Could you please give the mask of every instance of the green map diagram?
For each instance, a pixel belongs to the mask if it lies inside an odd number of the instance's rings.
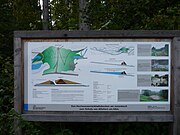
[[[41,60],[42,64],[43,64],[47,63],[49,66],[49,68],[43,71],[43,74],[60,73],[64,71],[74,71],[75,69],[75,65],[78,63],[75,63],[75,60],[82,59],[84,59],[84,56],[87,50],[87,48],[82,49],[73,51],[69,49],[66,49],[61,46],[61,47],[50,46],[42,52],[37,54],[32,60],[32,64],[35,64],[40,62]],[[83,55],[82,52],[84,51],[85,51]]]

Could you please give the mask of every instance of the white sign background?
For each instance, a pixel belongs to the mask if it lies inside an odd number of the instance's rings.
[[[24,110],[27,111],[101,111],[170,111],[170,81],[171,57],[170,52],[171,42],[146,42],[142,41],[136,42],[119,42],[114,42],[26,42],[24,45],[24,72],[25,76],[24,83]],[[52,66],[54,61],[58,61],[55,65],[56,71],[47,71]],[[61,69],[59,68],[67,63],[68,66]],[[74,54],[73,51],[82,50]],[[49,61],[44,63],[43,64],[43,59]],[[153,54],[153,48],[155,48],[155,54]],[[162,98],[162,92],[164,92],[164,96]],[[165,79],[167,75],[169,79]],[[153,65],[156,68],[152,68]],[[56,81],[60,81],[57,84]]]

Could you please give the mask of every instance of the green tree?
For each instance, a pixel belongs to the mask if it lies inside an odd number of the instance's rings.
[[[0,0],[0,56],[12,55],[13,45],[12,47],[13,39],[14,22],[13,11],[13,7],[12,9],[13,5],[12,0]]]
[[[15,19],[15,30],[33,30],[42,29],[42,22],[41,17],[42,13],[41,11],[40,0],[13,0],[13,15]]]
[[[165,99],[168,99],[168,90],[161,90],[159,93],[159,95]]]
[[[141,29],[178,29],[179,27],[178,23],[180,22],[179,18],[180,14],[180,8],[179,1],[175,0],[170,1],[162,0],[158,1],[150,0],[114,0],[116,1],[110,0],[91,0],[89,4],[89,9],[87,13],[89,17],[88,20],[89,26],[90,24],[91,29],[112,29],[116,30]]]
[[[79,9],[78,0],[52,0],[51,3],[51,17],[52,29],[59,30],[57,29],[72,30],[77,30],[79,26]]]
[[[13,99],[14,94],[13,93],[14,87],[13,60],[13,31],[16,30],[28,30],[41,29],[41,20],[40,15],[41,17],[39,6],[37,3],[37,0],[25,0],[27,1],[21,0],[0,0],[0,53],[0,134],[3,135],[12,135],[14,130],[14,126],[13,122],[16,115],[13,110],[13,103],[14,97]],[[29,129],[33,128],[29,128],[33,125],[29,125],[25,122],[23,122]],[[30,132],[32,130],[27,130]]]

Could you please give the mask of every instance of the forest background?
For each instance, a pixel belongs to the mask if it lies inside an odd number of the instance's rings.
[[[28,122],[24,120],[17,114],[15,112],[13,108],[14,73],[13,68],[13,32],[19,30],[43,30],[42,8],[39,0],[0,0],[0,135],[13,135],[16,128],[13,123],[15,117],[19,119],[21,124],[17,125],[22,128],[27,135],[100,135],[168,135],[169,123],[59,123],[37,122]],[[180,30],[180,0],[86,0],[87,2],[84,18],[90,30]],[[52,0],[49,4],[50,10],[49,26],[50,30],[78,30],[80,21],[79,18],[79,0]]]

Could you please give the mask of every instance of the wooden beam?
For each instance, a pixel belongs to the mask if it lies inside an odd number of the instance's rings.
[[[174,116],[173,131],[173,135],[180,135],[180,96],[179,98],[180,94],[180,61],[179,63],[180,57],[180,37],[175,37],[173,40],[173,56],[174,54],[173,67],[174,65],[173,70],[174,74],[173,79],[174,90],[173,97],[173,110]]]
[[[169,113],[165,114],[161,114],[149,113],[147,116],[147,113],[135,113],[131,114],[127,112],[126,114],[123,114],[123,112],[118,114],[112,112],[108,114],[108,112],[100,113],[94,112],[94,114],[92,113],[83,112],[86,114],[79,113],[77,112],[73,114],[69,114],[69,112],[62,114],[61,113],[55,114],[33,114],[23,114],[22,117],[29,121],[49,121],[54,122],[52,121],[59,122],[173,122],[173,115]]]
[[[14,33],[15,37],[26,38],[36,38],[34,39],[41,38],[172,38],[176,36],[180,36],[180,31],[178,30],[149,30],[151,31],[143,30],[110,30],[92,31],[59,31],[61,30],[55,31],[50,31],[44,30],[46,31],[15,31]]]

